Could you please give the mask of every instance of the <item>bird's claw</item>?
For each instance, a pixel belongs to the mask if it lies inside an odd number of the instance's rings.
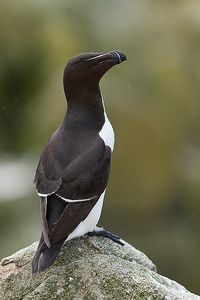
[[[91,232],[88,232],[88,236],[102,236],[108,238],[117,243],[121,245],[125,245],[124,244],[121,240],[120,237],[108,231],[104,230],[95,230]]]

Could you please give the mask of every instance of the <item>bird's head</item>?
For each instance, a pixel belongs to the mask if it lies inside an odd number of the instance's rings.
[[[119,51],[110,51],[112,52],[107,52],[95,53],[91,52],[87,53],[84,53],[74,56],[67,64],[64,71],[64,75],[63,79],[66,96],[69,94],[71,89],[78,86],[85,86],[94,84],[98,84],[103,75],[112,67],[117,64],[121,63],[127,59],[123,53]]]

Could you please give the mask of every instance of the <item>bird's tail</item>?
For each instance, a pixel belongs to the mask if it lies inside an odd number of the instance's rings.
[[[65,239],[61,240],[54,244],[49,248],[46,245],[43,240],[43,237],[41,237],[41,239],[39,243],[38,248],[33,258],[32,263],[32,272],[33,276],[42,271],[46,270],[54,261],[58,255],[60,251],[62,246],[64,243]]]

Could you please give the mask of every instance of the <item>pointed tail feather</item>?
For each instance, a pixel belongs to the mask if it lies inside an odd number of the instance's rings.
[[[38,248],[33,258],[32,263],[32,272],[33,276],[42,271],[46,270],[54,261],[57,257],[60,251],[62,246],[64,243],[65,239],[64,239],[50,246],[52,247],[48,248],[44,242],[40,242],[38,246]]]

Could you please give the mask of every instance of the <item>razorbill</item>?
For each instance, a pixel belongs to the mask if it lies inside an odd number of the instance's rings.
[[[120,244],[123,244],[119,237],[96,226],[100,217],[110,169],[111,157],[114,146],[114,134],[112,126],[107,117],[102,97],[99,86],[99,82],[102,77],[111,67],[126,60],[126,56],[119,51],[114,51],[103,53],[88,53],[80,54],[72,58],[65,67],[63,80],[64,90],[67,100],[67,111],[59,127],[49,140],[42,153],[36,170],[35,181],[37,192],[40,197],[40,208],[42,224],[42,233],[38,247],[32,261],[32,271],[34,275],[48,268],[56,258],[59,253],[64,242],[87,233],[90,235],[101,235],[107,237]]]

